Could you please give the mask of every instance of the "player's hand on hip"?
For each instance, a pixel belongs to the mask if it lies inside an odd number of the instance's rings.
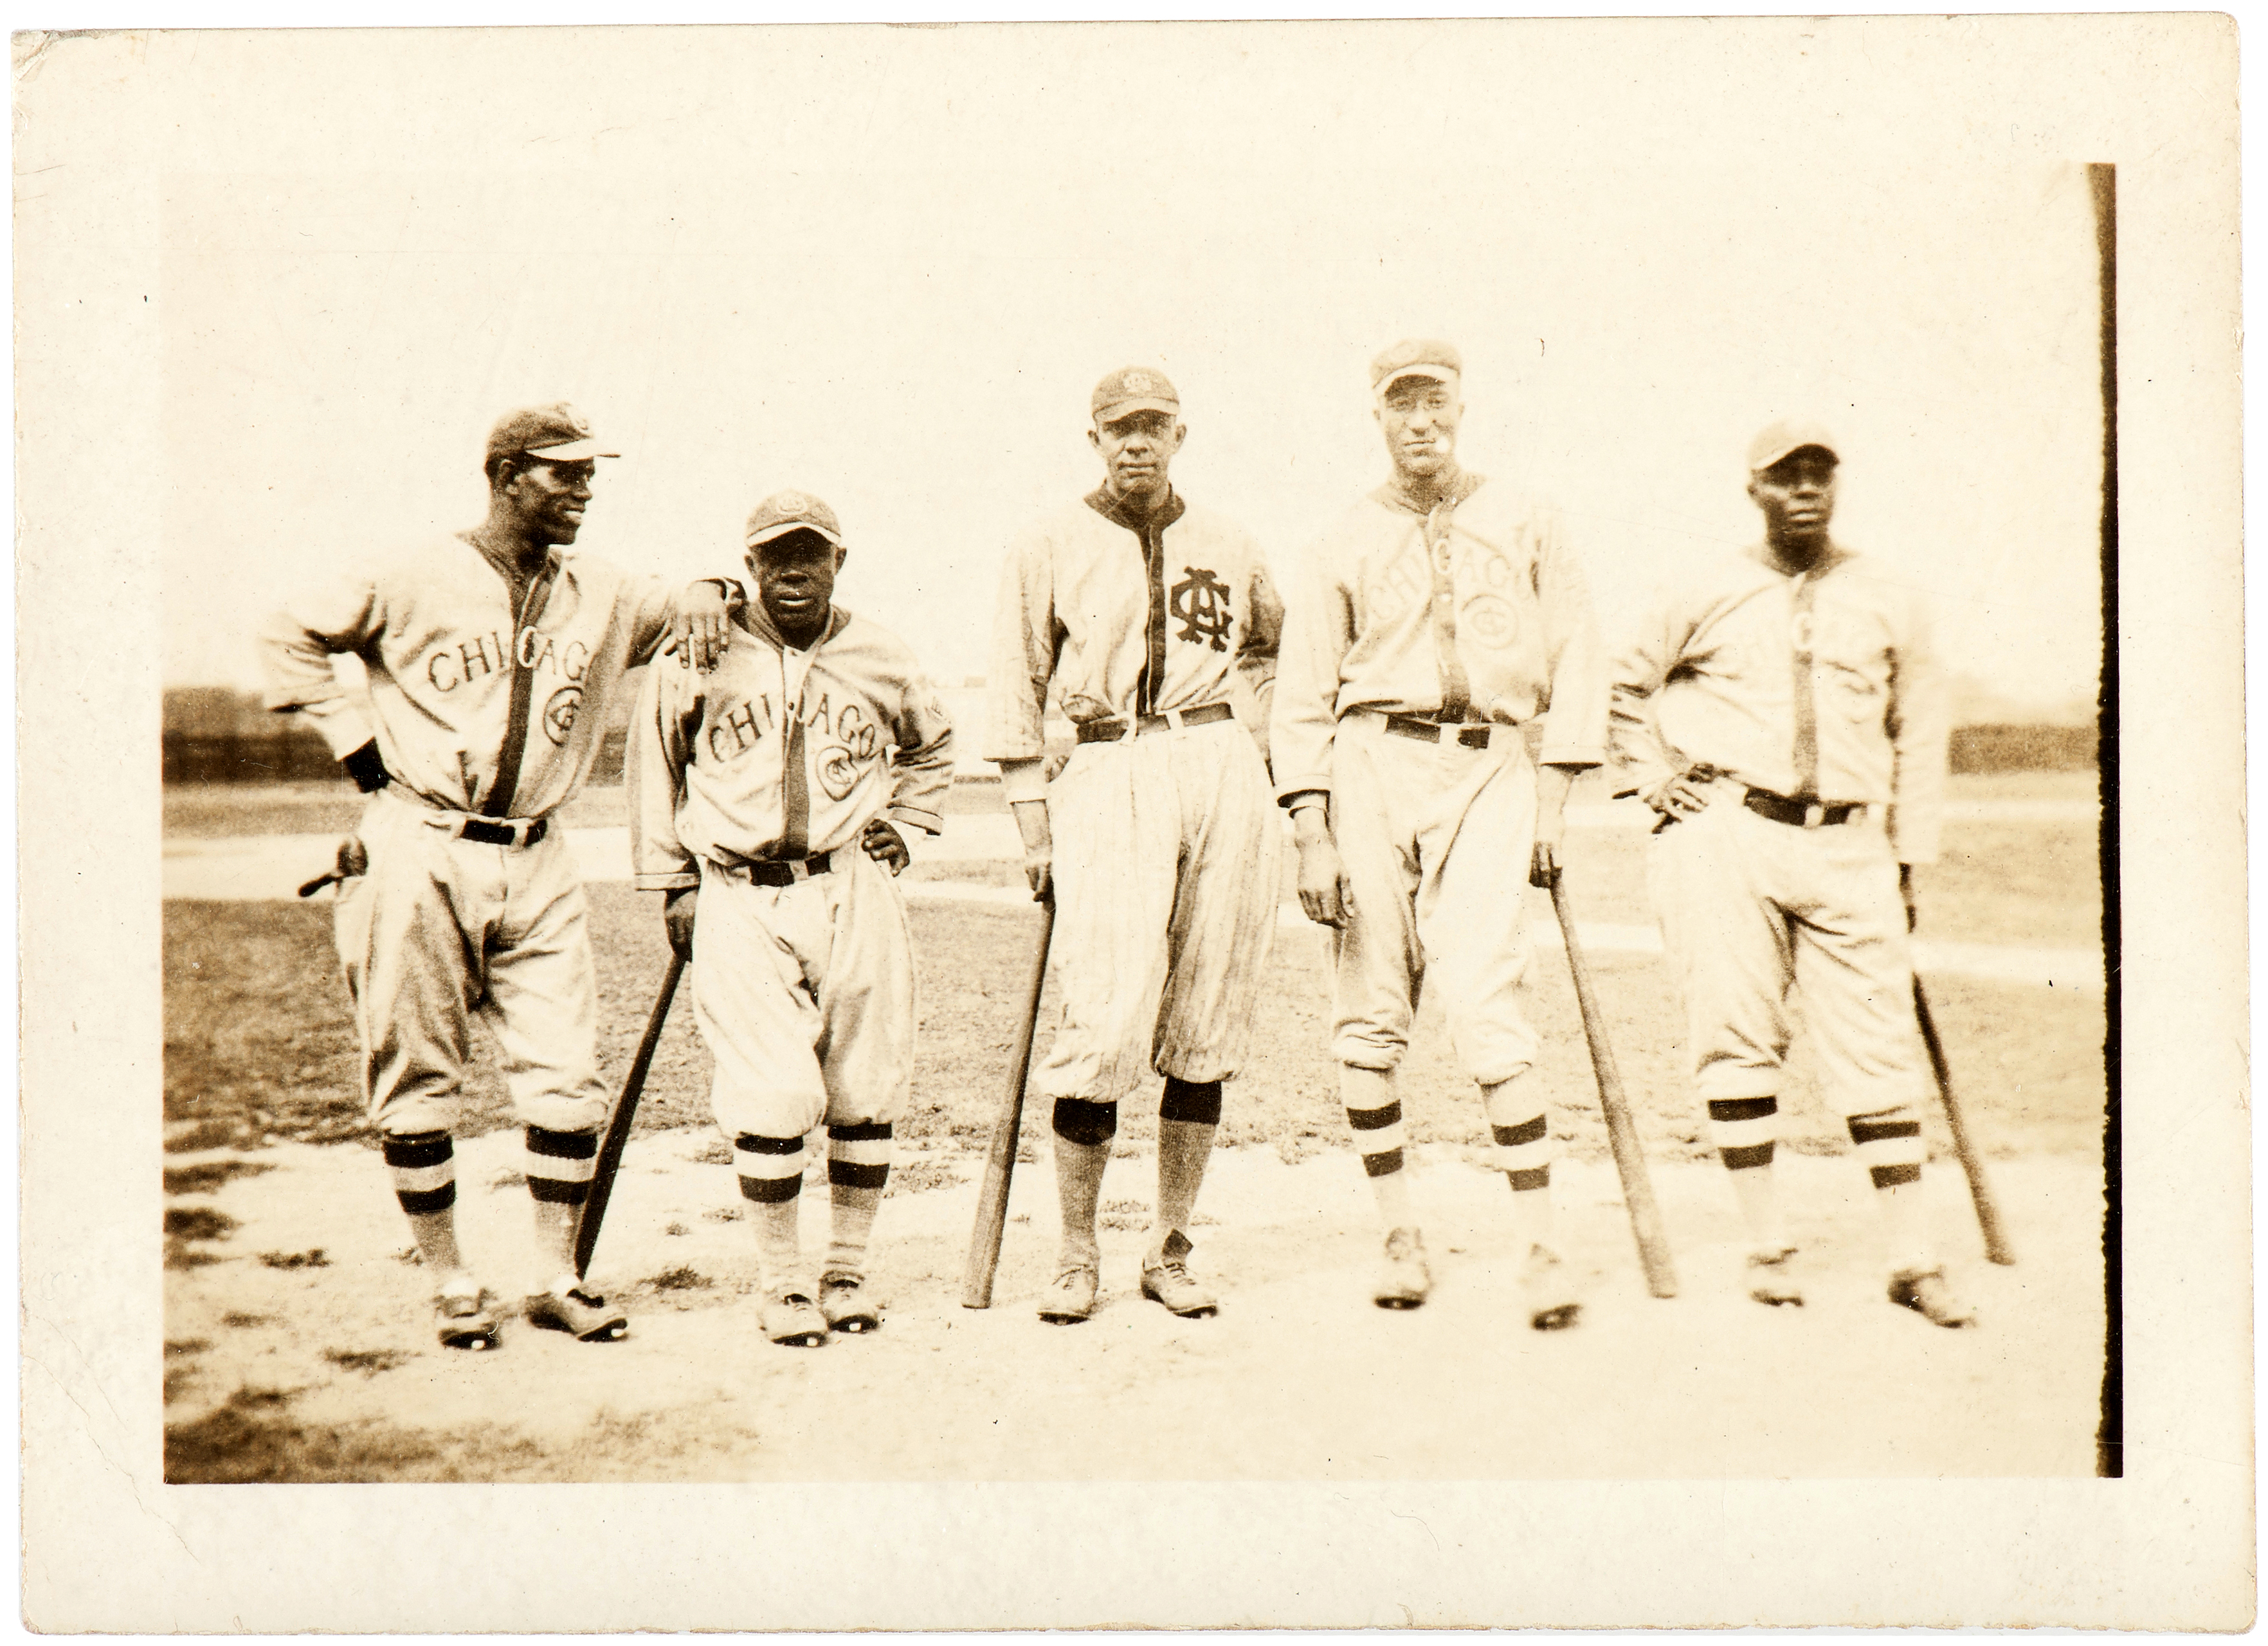
[[[715,583],[704,581],[688,585],[678,603],[669,638],[664,647],[664,655],[675,654],[681,666],[691,665],[704,673],[711,670],[729,647],[731,625],[726,598]]]
[[[910,863],[910,852],[906,841],[895,826],[884,819],[878,817],[869,820],[861,836],[860,845],[870,857],[887,865],[894,877],[902,873]]]
[[[1043,800],[1015,801],[1012,809],[1024,845],[1024,869],[1035,901],[1047,900],[1052,892],[1052,837],[1047,802]]]
[[[1670,820],[1700,812],[1707,807],[1712,797],[1708,790],[1714,775],[1705,768],[1697,768],[1676,774],[1642,797],[1650,807]]]
[[[670,890],[666,894],[664,908],[665,929],[671,951],[681,960],[691,962],[697,910],[698,887],[681,887]]]

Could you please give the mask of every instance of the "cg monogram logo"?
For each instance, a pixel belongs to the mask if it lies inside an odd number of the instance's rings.
[[[1480,643],[1499,648],[1511,645],[1520,628],[1516,610],[1509,601],[1493,593],[1474,595],[1462,610],[1464,628]]]
[[[1185,579],[1173,586],[1168,599],[1171,614],[1183,621],[1176,637],[1188,642],[1209,642],[1216,651],[1225,651],[1232,618],[1231,591],[1209,569],[1184,567]]]
[[[859,767],[856,758],[849,748],[840,746],[830,746],[819,752],[817,762],[819,778],[821,788],[830,799],[840,802],[850,795],[859,777]]]
[[[571,685],[558,688],[548,701],[542,712],[542,724],[546,734],[556,746],[564,744],[578,717],[582,693],[579,686]]]

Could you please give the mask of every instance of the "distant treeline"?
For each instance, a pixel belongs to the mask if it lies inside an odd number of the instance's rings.
[[[218,687],[169,690],[163,740],[163,779],[167,784],[347,781],[320,735],[296,718],[276,716],[261,709],[255,696]],[[2097,761],[2097,735],[2094,726],[1992,724],[1961,726],[1951,735],[1950,766],[1955,773],[2094,769]],[[627,731],[618,724],[604,734],[592,775],[595,783],[617,783],[622,777]]]

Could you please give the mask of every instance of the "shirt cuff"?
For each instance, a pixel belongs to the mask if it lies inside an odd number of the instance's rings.
[[[1537,764],[1583,768],[1596,767],[1605,763],[1607,752],[1603,745],[1588,746],[1572,744],[1559,745],[1546,741],[1540,750],[1537,758]]]
[[[665,891],[697,888],[701,880],[696,871],[686,870],[678,871],[654,873],[640,873],[634,876],[633,889],[639,891]]]
[[[368,717],[358,707],[350,702],[341,702],[326,714],[309,714],[335,760],[342,761],[365,744],[375,741],[376,732]]]
[[[895,805],[888,808],[888,814],[892,819],[922,830],[932,836],[941,834],[943,827],[942,817],[938,813],[905,805]]]
[[[1287,806],[1293,797],[1302,793],[1314,792],[1328,797],[1331,789],[1330,778],[1322,774],[1294,775],[1278,783],[1276,792],[1278,805]]]
[[[1047,788],[1043,756],[995,761],[1000,768],[1005,797],[1010,805],[1028,801],[1045,801]]]

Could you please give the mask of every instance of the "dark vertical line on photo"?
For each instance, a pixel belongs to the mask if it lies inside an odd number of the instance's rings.
[[[2106,980],[2104,1059],[2106,1090],[2103,1158],[2105,1186],[2103,1237],[2106,1331],[2095,1473],[2102,1477],[2124,1477],[2122,1115],[2121,1079],[2122,1010],[2118,807],[2118,674],[2119,662],[2116,197],[2114,165],[2092,163],[2088,169],[2095,224],[2100,311],[2099,328],[2103,436],[2100,541],[2103,609],[2103,645],[2098,707],[2099,844],[2102,892],[2102,938]]]

